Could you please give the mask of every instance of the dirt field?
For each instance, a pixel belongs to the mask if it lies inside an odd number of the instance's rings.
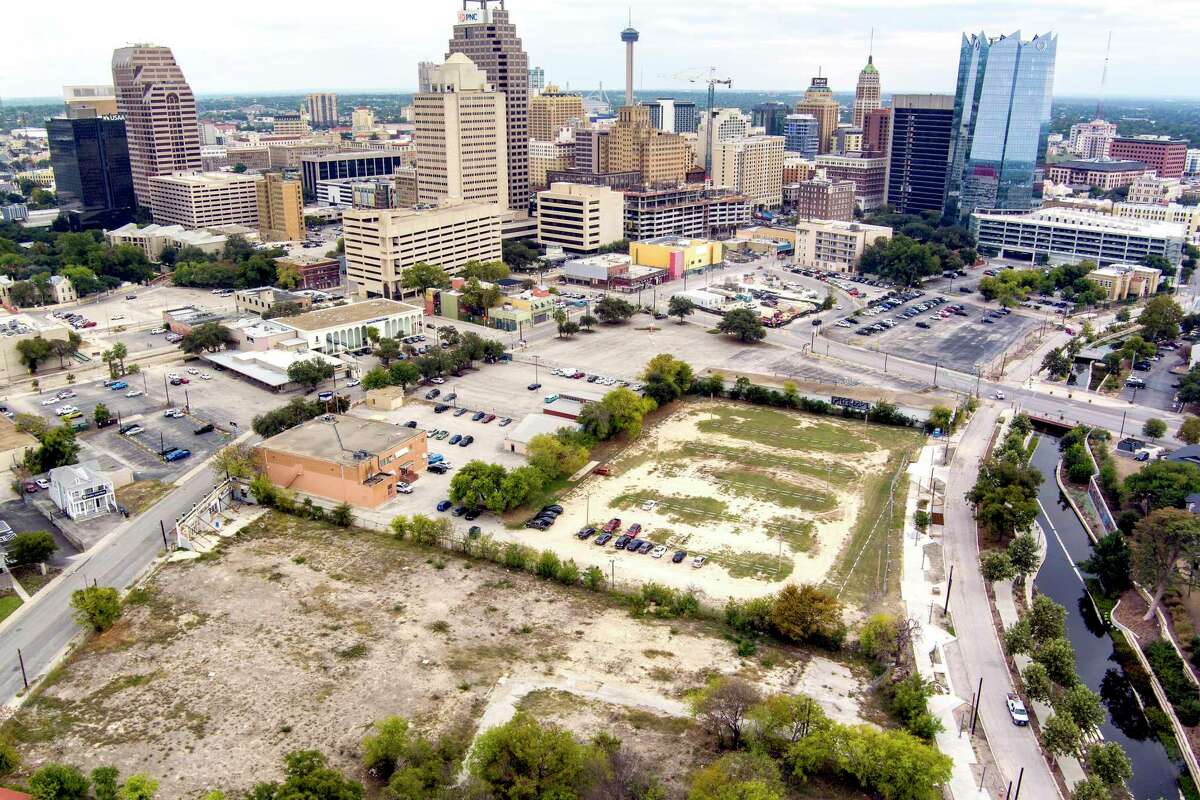
[[[659,581],[688,565],[671,563],[668,555],[678,549],[709,556],[710,564],[692,572],[691,580],[711,598],[746,595],[746,579],[760,582],[761,593],[777,590],[784,580],[847,585],[848,600],[862,600],[883,582],[875,551],[887,547],[886,521],[870,536],[900,462],[920,439],[915,431],[730,403],[693,403],[649,429],[613,462],[613,476],[591,478],[559,501],[566,509],[547,544],[573,558],[600,549],[572,537],[577,529],[619,516],[623,529],[636,522],[643,527],[639,537],[668,547],[668,554],[660,559],[613,551],[611,543],[602,551],[617,560],[616,572]],[[865,547],[873,556],[860,559]]]
[[[88,642],[6,728],[25,756],[26,771],[48,760],[69,761],[84,769],[111,764],[126,774],[143,770],[161,780],[160,798],[194,797],[216,786],[233,795],[278,775],[283,752],[317,748],[358,778],[358,743],[372,720],[400,713],[431,733],[502,716],[499,699],[537,709],[587,738],[600,726],[628,732],[648,762],[671,765],[661,772],[677,790],[693,767],[712,758],[709,742],[679,711],[686,693],[717,673],[739,672],[768,691],[828,688],[814,697],[839,719],[854,716],[864,676],[848,674],[844,666],[791,649],[763,646],[754,659],[737,659],[715,623],[631,618],[612,598],[558,586],[488,564],[403,545],[389,537],[268,514],[213,556],[165,568],[131,598],[124,616],[112,630]],[[814,787],[810,797],[838,797],[842,794]],[[537,688],[515,693],[518,683]]]

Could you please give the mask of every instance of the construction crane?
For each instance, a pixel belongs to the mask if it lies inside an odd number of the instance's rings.
[[[710,67],[708,77],[704,78],[700,76],[689,78],[692,83],[706,83],[708,88],[707,94],[706,141],[705,174],[707,179],[712,180],[713,132],[713,113],[715,89],[716,85],[723,85],[727,88],[732,88],[732,78],[717,78],[717,67]]]

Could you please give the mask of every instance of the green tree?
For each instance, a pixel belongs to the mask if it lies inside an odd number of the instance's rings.
[[[590,313],[585,313],[579,317],[578,324],[583,328],[590,332],[593,326],[594,326],[598,323],[598,319]]]
[[[416,366],[409,362],[405,361],[401,361],[390,365],[389,370],[391,384],[400,386],[405,392],[409,386],[417,383],[421,376],[420,372]]]
[[[1139,471],[1125,479],[1125,490],[1130,499],[1140,504],[1145,514],[1153,510],[1173,507],[1183,509],[1187,495],[1200,491],[1200,468],[1188,462],[1163,461],[1151,461]]]
[[[255,785],[249,796],[255,800],[362,800],[364,792],[362,785],[345,777],[342,773],[328,766],[324,755],[316,751],[293,751],[285,756],[285,780],[281,783],[260,783]]]
[[[45,531],[34,531],[18,533],[7,545],[7,553],[10,565],[17,566],[34,564],[45,562],[57,549],[53,535]]]
[[[364,737],[361,744],[363,766],[372,774],[386,781],[395,770],[397,763],[403,759],[411,744],[410,726],[407,720],[398,716],[389,716],[373,724],[371,733]]]
[[[586,752],[570,733],[559,728],[540,724],[525,712],[518,712],[507,724],[487,730],[479,736],[469,763],[470,774],[493,796],[507,800],[570,800],[577,797],[584,785],[586,774]]]
[[[1180,333],[1180,323],[1183,317],[1182,309],[1170,295],[1159,295],[1149,300],[1138,317],[1137,323],[1142,326],[1143,335],[1151,341],[1160,341],[1177,337]]]
[[[1113,793],[1109,787],[1105,785],[1103,781],[1093,775],[1076,782],[1071,792],[1070,800],[1112,800]]]
[[[92,770],[90,774],[92,789],[95,800],[118,800],[119,787],[118,782],[119,774],[118,770],[112,767],[97,767]]]
[[[789,747],[804,736],[811,726],[823,724],[824,713],[814,700],[804,694],[777,693],[769,696],[751,708],[747,715],[750,723],[746,734],[755,749],[762,750],[774,756],[782,755]]]
[[[1066,618],[1066,608],[1044,595],[1039,595],[1034,600],[1028,611],[1022,615],[1022,620],[1028,622],[1031,635],[1034,641],[1040,644],[1055,639],[1064,638],[1066,634],[1065,622]]]
[[[1063,638],[1055,638],[1041,643],[1034,652],[1033,656],[1034,660],[1046,669],[1047,675],[1054,684],[1067,688],[1073,686],[1078,680],[1075,668],[1075,654],[1070,642]]]
[[[202,352],[217,352],[236,340],[233,334],[226,326],[216,322],[208,322],[197,326],[184,335],[178,346],[185,353],[194,354]]]
[[[1156,418],[1148,418],[1144,424],[1142,431],[1145,436],[1156,439],[1164,436],[1167,431],[1167,425],[1162,419]]]
[[[642,392],[661,406],[678,399],[691,390],[694,376],[693,369],[689,364],[665,352],[655,356],[647,363],[640,376],[644,384]]]
[[[1036,540],[1028,531],[1019,534],[1010,541],[1007,548],[1007,553],[1017,575],[1022,579],[1038,568],[1040,561],[1040,550]]]
[[[353,516],[352,507],[345,501],[331,509],[328,515],[329,521],[337,527],[346,528],[350,527],[353,523]]]
[[[1007,552],[1000,550],[987,550],[980,556],[980,569],[982,577],[989,582],[996,582],[1010,580],[1016,576],[1016,570]]]
[[[635,312],[634,306],[626,300],[610,295],[606,295],[596,302],[594,309],[595,315],[602,321],[606,323],[622,322],[629,319]]]
[[[427,288],[444,288],[450,285],[448,277],[443,267],[422,262],[418,263],[402,271],[400,283],[403,288],[418,290],[423,293]]]
[[[287,374],[290,382],[299,384],[304,387],[306,391],[311,391],[322,382],[331,378],[334,373],[334,366],[321,358],[315,357],[294,362],[288,367]]]
[[[384,367],[389,366],[391,362],[399,357],[402,353],[400,343],[394,338],[387,337],[379,339],[372,353],[372,354],[378,358]]]
[[[789,584],[777,594],[771,613],[771,623],[784,638],[799,642],[814,642],[838,646],[845,635],[845,625],[842,619],[842,606],[835,596],[815,586],[808,584]]]
[[[782,800],[785,789],[777,764],[766,754],[757,752],[735,752],[726,754],[711,764],[699,770],[693,775],[687,800]]]
[[[38,473],[46,472],[58,467],[76,463],[80,447],[76,439],[74,428],[67,425],[60,425],[49,429],[39,436],[40,445],[36,451],[26,451],[24,464],[31,472]]]
[[[1032,662],[1026,666],[1022,674],[1022,678],[1026,692],[1030,698],[1042,702],[1049,702],[1053,693],[1053,685],[1044,666],[1036,662]]]
[[[121,606],[118,592],[115,588],[93,586],[74,591],[71,596],[70,604],[74,610],[76,620],[82,625],[88,626],[98,633],[108,630],[121,615]]]
[[[1112,596],[1117,596],[1132,587],[1132,552],[1123,533],[1114,531],[1100,538],[1093,546],[1091,557],[1079,565],[1082,569],[1096,576],[1107,593]]]
[[[1089,773],[1111,789],[1122,788],[1132,777],[1132,765],[1127,755],[1119,744],[1113,742],[1093,743],[1087,748],[1086,759]]]
[[[1055,755],[1065,757],[1078,756],[1082,742],[1082,734],[1079,728],[1070,717],[1058,714],[1052,714],[1043,725],[1042,732],[1043,745],[1047,751]]]
[[[597,440],[606,440],[624,433],[630,439],[636,439],[640,434],[644,417],[656,407],[654,400],[641,396],[626,387],[620,387],[607,392],[600,402],[585,404],[578,420],[584,431]]]
[[[118,792],[118,800],[153,800],[159,785],[157,781],[144,774],[133,774],[123,782]]]
[[[941,430],[944,435],[948,435],[953,429],[953,410],[945,406],[938,405],[930,409],[929,415],[927,423],[927,428],[931,430]]]
[[[1177,433],[1178,438],[1188,444],[1195,444],[1200,443],[1200,417],[1193,415],[1187,415],[1181,425]]]
[[[1059,377],[1064,377],[1070,372],[1072,361],[1070,357],[1065,353],[1063,348],[1060,347],[1050,350],[1044,357],[1040,367],[1052,376]]]
[[[486,282],[495,282],[510,276],[510,271],[504,261],[481,262],[477,260],[472,260],[464,264],[460,272],[461,277],[474,278]]]
[[[695,303],[690,299],[684,296],[678,295],[670,297],[667,311],[668,315],[679,319],[679,324],[683,324],[686,317],[692,315],[695,311]]]
[[[532,438],[527,445],[527,456],[529,463],[551,479],[572,475],[586,463],[589,453],[586,447],[551,434],[540,434]]]
[[[362,378],[362,384],[365,390],[376,390],[391,385],[391,375],[389,371],[381,367],[377,367],[368,371]]]
[[[452,501],[470,508],[486,508],[488,498],[499,491],[505,474],[505,468],[496,464],[489,464],[480,460],[472,460],[457,471],[450,482],[449,496]]]
[[[20,755],[14,746],[6,740],[0,739],[0,778],[4,778],[17,770],[21,763],[21,759]],[[97,800],[104,800],[98,797]]]
[[[1107,713],[1101,703],[1100,696],[1081,683],[1077,683],[1067,690],[1055,704],[1055,712],[1069,717],[1085,735],[1097,730],[1107,717]]]
[[[281,288],[290,290],[295,288],[301,284],[302,279],[298,265],[291,262],[276,262],[275,269],[275,285]]]
[[[737,337],[742,343],[748,343],[760,341],[766,337],[766,330],[757,314],[748,308],[735,308],[725,312],[717,327],[720,332]]]
[[[1152,619],[1172,581],[1176,576],[1179,563],[1185,558],[1190,559],[1200,553],[1200,517],[1189,511],[1172,508],[1162,508],[1152,512],[1135,525],[1133,547],[1134,566],[1141,583],[1152,589],[1152,601],[1144,619]]]
[[[569,318],[565,310],[561,309],[557,309],[553,312],[552,317],[556,323],[558,335],[559,339],[563,337],[565,326],[568,324]]]
[[[30,374],[36,373],[38,366],[52,355],[52,345],[40,335],[17,342],[16,348],[20,362],[29,369]]]
[[[72,766],[51,762],[42,766],[31,775],[28,782],[29,793],[36,800],[87,800],[89,781],[79,770]]]
[[[502,295],[498,287],[494,285],[484,285],[476,278],[469,278],[463,286],[460,301],[468,309],[481,316],[486,315],[487,311],[500,303]]]

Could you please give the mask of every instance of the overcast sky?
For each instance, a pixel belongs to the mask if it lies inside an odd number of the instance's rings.
[[[985,30],[989,35],[1054,31],[1060,35],[1055,85],[1057,95],[1097,95],[1108,31],[1114,32],[1107,93],[1111,96],[1198,96],[1195,38],[1200,28],[1200,1],[1186,0],[904,0],[634,0],[633,24],[641,32],[635,77],[638,88],[689,88],[681,76],[714,65],[740,89],[800,90],[821,67],[836,91],[850,91],[866,58],[870,29],[875,26],[874,53],[885,91],[953,91],[960,33]],[[208,0],[202,3],[159,0],[15,2],[5,9],[0,57],[0,98],[59,95],[63,84],[110,83],[111,49],[140,40],[171,46],[195,93],[280,92],[322,89],[404,91],[415,89],[417,61],[442,59],[460,0],[401,0],[389,3],[331,3],[326,0]],[[623,87],[623,46],[617,37],[626,23],[628,0],[509,0],[508,7],[533,64],[544,66],[548,80],[576,88]]]

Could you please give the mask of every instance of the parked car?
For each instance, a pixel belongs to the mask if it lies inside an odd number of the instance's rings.
[[[455,434],[451,436],[448,442],[449,445],[455,445],[459,443],[463,437],[459,434]]]
[[[496,415],[488,413],[481,421],[483,424],[487,424],[491,422],[496,419]]]
[[[456,517],[461,517],[466,514],[468,509],[464,506],[458,506],[452,510],[452,515]]]
[[[439,512],[444,512],[450,508],[451,508],[453,504],[450,500],[442,500],[437,504],[436,509]]]
[[[471,420],[477,422],[481,420],[486,416],[485,412],[481,411],[476,411],[472,416]]]
[[[626,532],[631,535],[636,536],[642,531],[642,527],[640,523],[635,523],[630,525]]]
[[[614,532],[620,528],[621,522],[621,518],[612,518],[603,526],[602,530],[607,533],[611,533]]]
[[[466,435],[459,441],[458,446],[463,447],[468,447],[473,443],[474,439],[472,435]]]
[[[425,396],[426,399],[434,399],[438,397],[441,393],[439,389],[433,388],[426,393]]]
[[[499,427],[504,427],[512,423],[512,418],[504,418],[498,423]]]
[[[687,553],[683,550],[677,550],[672,557],[672,562],[677,564],[682,562],[686,557]]]
[[[462,408],[458,408],[454,413],[454,417],[460,417],[470,412],[470,410],[464,407]]]
[[[596,533],[596,528],[591,526],[583,528],[576,533],[577,537],[582,540],[586,540],[591,536]]]
[[[439,403],[435,406],[434,411],[439,414],[446,411],[451,407],[448,405]]]
[[[666,552],[667,548],[663,545],[659,545],[654,547],[651,553],[652,557],[656,559],[661,558]]]
[[[164,459],[168,462],[173,462],[185,459],[191,456],[192,454],[190,450],[177,448],[169,451],[164,455]]]
[[[698,569],[704,566],[707,561],[707,556],[700,555],[693,558],[692,562],[692,566],[694,569]]]
[[[637,550],[638,554],[647,554],[651,552],[655,547],[653,543],[647,540],[642,540]]]
[[[434,463],[427,466],[427,471],[434,474],[444,474],[450,470],[450,466],[439,463]]]
[[[51,484],[49,480],[45,478],[39,478],[34,481],[40,489],[47,490],[49,489]]]
[[[28,480],[23,483],[23,488],[26,493],[36,493],[38,490],[38,486],[34,480]]]
[[[403,426],[413,429],[417,428],[418,424],[416,420],[410,420]]]
[[[201,435],[211,433],[215,428],[214,424],[210,423],[207,423],[193,430],[194,435]]]
[[[361,381],[357,379],[351,379],[346,382],[345,386],[348,388],[352,388],[360,385]]]
[[[612,533],[605,532],[600,534],[594,541],[594,545],[602,546],[606,545],[613,537]]]
[[[624,550],[626,547],[632,540],[628,535],[623,534],[617,538],[614,544],[614,547],[619,550]]]
[[[469,521],[473,521],[481,515],[482,511],[478,508],[470,508],[464,516],[465,519]]]
[[[123,381],[118,381],[109,386],[110,390],[116,391],[123,390],[128,388],[128,384]]]
[[[552,394],[544,396],[544,403],[549,404],[557,401],[561,397],[556,393]]]
[[[537,383],[532,383],[528,385],[527,389],[531,391],[535,391],[541,388],[543,384]]]

